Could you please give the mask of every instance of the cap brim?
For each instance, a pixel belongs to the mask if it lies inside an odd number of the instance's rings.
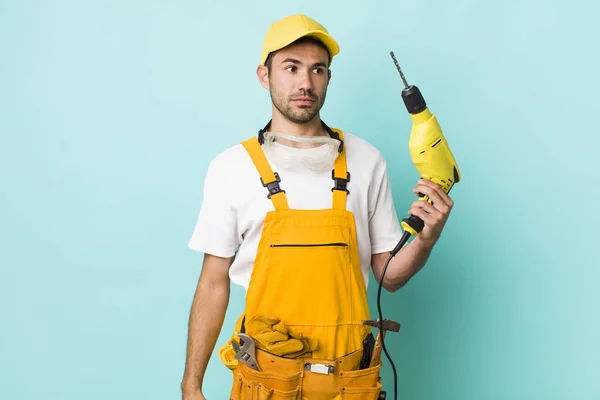
[[[304,37],[308,36],[316,38],[323,42],[328,49],[331,57],[332,58],[339,53],[339,47],[337,43],[332,36],[327,33],[320,31],[314,31],[304,35]]]

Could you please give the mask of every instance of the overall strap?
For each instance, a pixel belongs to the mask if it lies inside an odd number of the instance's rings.
[[[261,183],[268,189],[269,193],[267,197],[272,201],[273,205],[276,210],[289,209],[289,207],[285,193],[286,192],[279,187],[280,177],[276,172],[274,173],[265,155],[257,138],[253,137],[241,143],[248,153],[260,175]]]
[[[334,165],[334,169],[332,172],[332,178],[335,183],[334,187],[332,188],[333,196],[333,209],[342,210],[346,209],[347,196],[349,192],[347,188],[347,184],[350,180],[350,175],[347,170],[346,155],[346,145],[344,145],[341,152],[336,159]],[[343,134],[341,130],[332,128],[339,136],[343,142]]]

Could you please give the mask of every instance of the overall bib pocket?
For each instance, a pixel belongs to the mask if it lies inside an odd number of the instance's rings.
[[[271,242],[265,254],[265,263],[268,267],[268,279],[272,282],[281,282],[283,290],[274,290],[270,293],[263,293],[257,299],[257,310],[273,309],[273,313],[288,325],[311,326],[323,326],[336,324],[334,311],[346,306],[348,314],[352,313],[349,295],[352,291],[351,275],[342,273],[351,266],[349,245],[342,232],[336,232],[336,237],[328,237],[323,240],[309,240],[318,234],[318,229],[297,229],[299,235],[301,231],[304,240],[291,241],[280,238]],[[310,307],[310,300],[319,299],[319,303],[327,307]]]
[[[292,248],[297,247],[295,248],[302,247],[348,247],[348,243],[312,243],[308,244],[271,244],[270,247],[275,248],[283,248],[287,247]]]

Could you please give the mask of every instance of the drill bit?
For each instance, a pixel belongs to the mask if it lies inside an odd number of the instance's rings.
[[[393,52],[394,51],[390,51],[390,54],[394,62],[399,73],[404,84],[407,89],[409,88],[409,86],[402,71],[396,58]]]

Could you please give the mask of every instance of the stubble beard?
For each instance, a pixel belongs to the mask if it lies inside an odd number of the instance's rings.
[[[326,95],[326,90],[321,97],[312,94],[308,95],[304,92],[302,95],[307,97],[314,101],[313,105],[309,106],[301,106],[299,110],[294,109],[292,97],[291,95],[288,99],[284,94],[270,88],[270,96],[273,104],[282,115],[291,122],[298,124],[306,124],[313,120],[319,113],[325,101]]]

